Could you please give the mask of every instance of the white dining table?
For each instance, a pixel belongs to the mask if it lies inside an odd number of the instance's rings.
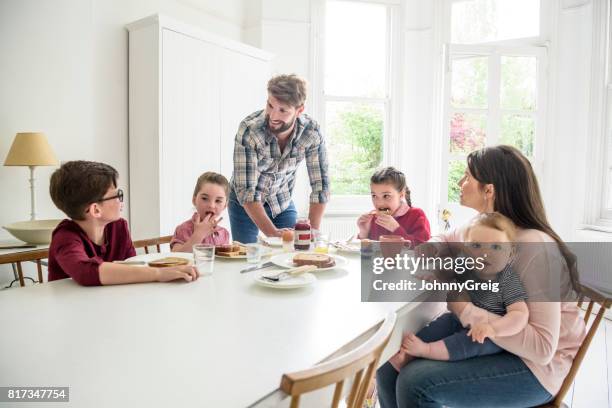
[[[420,302],[368,303],[360,300],[360,258],[349,254],[346,268],[316,273],[317,281],[310,287],[288,290],[261,287],[253,282],[255,272],[240,274],[239,270],[248,266],[243,260],[216,260],[213,274],[191,283],[183,282],[136,284],[105,287],[83,287],[68,279],[0,292],[0,386],[45,386],[70,387],[70,403],[45,403],[44,407],[262,407],[283,405],[287,400],[279,388],[282,373],[308,368],[345,348],[376,327],[390,311],[398,312],[398,324],[383,358],[397,350],[403,330],[417,330],[440,311],[440,305]],[[41,404],[21,402],[18,407],[37,406]]]

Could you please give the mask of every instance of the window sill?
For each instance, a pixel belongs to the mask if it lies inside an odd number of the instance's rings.
[[[582,227],[576,230],[575,235],[577,241],[586,241],[603,242],[607,242],[612,241],[612,227],[597,225],[583,225]]]

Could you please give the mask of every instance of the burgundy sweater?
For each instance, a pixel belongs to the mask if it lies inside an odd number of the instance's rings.
[[[402,214],[394,217],[400,226],[394,231],[389,231],[376,223],[376,216],[372,217],[368,238],[374,240],[379,240],[381,235],[399,235],[408,240],[412,241],[413,246],[429,240],[431,236],[430,231],[430,224],[424,212],[420,208],[408,207],[406,212],[402,207],[396,212]]]
[[[52,233],[52,239],[49,250],[48,281],[62,279],[71,277],[78,283],[85,286],[97,286],[101,285],[99,274],[99,265],[104,262],[111,262],[117,260],[123,260],[136,255],[129,231],[127,221],[122,219],[109,223],[104,229],[105,244],[101,246],[94,244],[80,226],[72,220],[64,219]]]

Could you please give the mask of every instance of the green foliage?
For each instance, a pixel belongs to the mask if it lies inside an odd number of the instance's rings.
[[[448,181],[448,202],[459,202],[460,189],[458,183],[458,182],[463,176],[465,171],[466,165],[466,161],[455,161],[457,160],[449,162]]]
[[[379,166],[382,160],[383,130],[383,120],[381,111],[370,106],[362,104],[351,104],[337,113],[337,120],[330,125],[330,154],[331,186],[333,194],[370,194],[369,180],[375,168]]]

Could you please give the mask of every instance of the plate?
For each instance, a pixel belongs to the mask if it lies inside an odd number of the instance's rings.
[[[223,255],[216,253],[215,258],[231,260],[244,260],[247,258],[246,254],[242,255],[230,256]],[[263,257],[267,257],[276,254],[280,251],[275,251],[270,248],[262,247],[262,252],[261,256]]]
[[[185,252],[163,252],[159,253],[154,253],[138,255],[130,258],[126,259],[126,261],[143,261],[147,263],[159,259],[166,257],[180,257],[189,260],[189,265],[193,265],[193,254]],[[141,266],[146,266],[145,264]]]
[[[293,262],[293,257],[298,253],[295,252],[291,253],[287,253],[275,256],[270,259],[271,262],[279,266],[287,268],[291,268],[296,266]],[[349,262],[347,259],[339,255],[331,254],[327,254],[335,260],[336,264],[332,266],[324,268],[319,268],[314,272],[330,270],[336,268],[341,268],[346,266]],[[310,252],[302,252],[305,254]],[[314,253],[313,251],[309,253]]]
[[[336,241],[331,244],[331,248],[332,247],[336,249],[336,251],[351,254],[360,254],[361,250],[361,245],[360,241],[352,241],[347,243],[347,242]]]
[[[305,287],[313,284],[317,280],[315,276],[311,273],[307,272],[297,276],[282,280],[278,282],[273,282],[263,279],[262,276],[267,275],[273,275],[282,271],[260,271],[254,278],[254,282],[262,286],[278,289],[293,289]]]
[[[260,237],[262,242],[266,244],[267,245],[275,247],[282,247],[282,239],[279,237]]]

